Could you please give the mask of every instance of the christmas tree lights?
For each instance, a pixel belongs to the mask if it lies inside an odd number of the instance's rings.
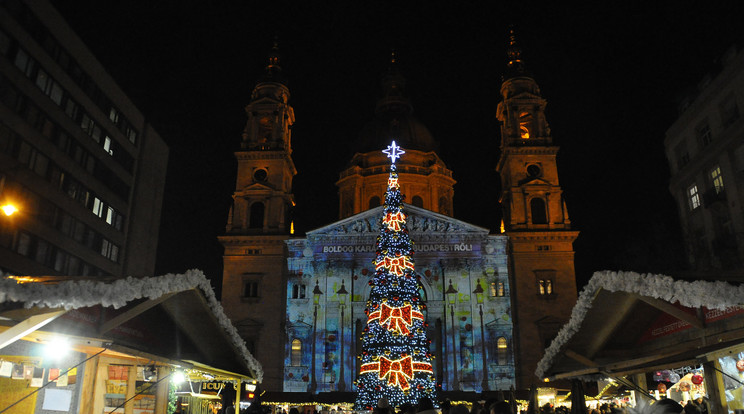
[[[361,368],[356,382],[357,392],[356,409],[372,409],[380,398],[385,397],[392,407],[396,407],[406,403],[417,405],[422,398],[427,398],[436,403],[436,381],[432,365],[433,356],[429,351],[430,341],[427,337],[424,313],[425,305],[420,299],[419,288],[419,276],[415,274],[413,243],[410,239],[406,224],[407,215],[402,212],[402,199],[395,162],[404,152],[394,141],[384,152],[392,160],[377,246],[375,265],[376,271],[370,283],[371,289],[365,312],[368,319],[362,334]]]

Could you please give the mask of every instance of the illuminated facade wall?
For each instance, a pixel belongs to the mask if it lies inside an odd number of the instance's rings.
[[[422,295],[428,305],[426,314],[436,375],[444,390],[459,390],[472,391],[507,389],[514,384],[514,364],[512,354],[512,324],[505,236],[488,234],[487,230],[426,210],[406,205],[410,234],[414,244],[416,271],[421,275]],[[381,215],[379,207],[308,233],[306,238],[288,240],[286,330],[283,390],[290,392],[352,391],[354,380],[359,370],[357,354],[362,345],[359,336],[366,320],[364,311],[370,287],[368,283],[374,272],[375,242],[379,232],[378,222]],[[450,283],[458,292],[452,305],[445,294]],[[345,298],[336,293],[343,287],[350,293]],[[473,293],[480,284],[483,294]]]

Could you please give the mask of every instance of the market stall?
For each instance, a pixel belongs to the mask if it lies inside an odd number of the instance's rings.
[[[742,407],[742,391],[744,383],[744,309],[740,306],[744,301],[744,286],[721,281],[697,280],[676,280],[668,276],[606,271],[595,273],[580,295],[570,319],[547,349],[535,372],[538,377],[550,380],[570,378],[589,380],[612,378],[645,396],[654,396],[658,384],[647,383],[646,373],[686,367],[700,367],[700,378],[714,414],[722,414]]]
[[[232,398],[241,394],[237,391],[262,380],[261,366],[248,351],[233,325],[225,315],[208,281],[200,271],[190,271],[182,274],[157,277],[110,280],[50,277],[22,277],[8,276],[0,279],[0,412],[23,414],[62,411],[89,414],[170,414],[177,411],[183,414],[207,414],[208,401],[220,399],[201,391],[201,384],[214,383],[233,389]],[[169,386],[179,382],[199,390],[189,406],[178,404],[177,388]]]

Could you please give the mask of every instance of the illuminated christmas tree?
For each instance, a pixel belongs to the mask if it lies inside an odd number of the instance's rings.
[[[375,264],[376,271],[370,283],[371,289],[365,312],[368,319],[362,334],[361,368],[356,383],[357,393],[356,409],[372,409],[380,397],[385,397],[393,408],[406,403],[417,405],[421,398],[428,398],[436,404],[436,383],[431,361],[433,357],[429,350],[430,341],[427,337],[424,316],[425,304],[420,300],[418,276],[414,271],[413,249],[406,224],[395,161],[404,151],[393,142],[384,152],[392,160],[377,245]]]

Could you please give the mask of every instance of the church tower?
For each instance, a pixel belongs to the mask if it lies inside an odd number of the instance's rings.
[[[252,91],[250,102],[245,108],[247,119],[239,151],[235,153],[237,161],[237,180],[226,228],[226,235],[218,237],[225,250],[223,259],[224,267],[222,290],[222,304],[252,353],[261,363],[265,371],[263,389],[281,389],[283,362],[281,353],[273,352],[278,338],[283,338],[285,284],[286,280],[286,241],[294,230],[291,215],[293,206],[292,181],[296,171],[291,155],[291,130],[295,120],[293,108],[288,104],[290,93],[282,72],[278,47],[275,43],[263,76]]]
[[[501,100],[497,108],[497,118],[501,124],[501,155],[496,169],[501,176],[502,192],[500,201],[503,211],[503,219],[511,253],[513,310],[516,334],[514,347],[517,351],[517,387],[524,390],[539,380],[534,374],[537,363],[560,328],[568,319],[577,298],[573,243],[580,233],[571,230],[571,225],[559,181],[556,157],[559,148],[553,144],[551,132],[545,116],[546,101],[534,79],[526,73],[514,33],[511,29],[508,51],[508,65],[501,88]]]
[[[455,181],[452,177],[452,173],[436,153],[437,145],[428,129],[412,115],[413,108],[406,94],[406,81],[399,69],[396,55],[393,52],[389,67],[381,81],[383,95],[377,102],[374,119],[364,127],[357,142],[357,152],[353,157],[346,169],[341,172],[339,181],[335,184],[339,187],[339,218],[343,219],[383,204],[381,197],[386,191],[389,168],[389,161],[379,150],[394,140],[406,151],[406,158],[400,160],[397,166],[402,193],[406,195],[406,203],[448,216],[453,217],[453,198]]]

